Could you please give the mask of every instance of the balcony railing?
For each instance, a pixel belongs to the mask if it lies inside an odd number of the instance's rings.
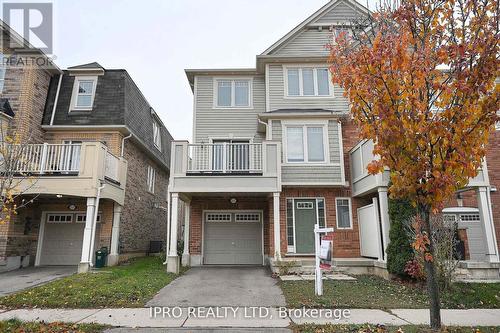
[[[12,165],[12,171],[17,173],[36,174],[63,174],[78,173],[80,168],[80,162],[81,144],[46,144],[11,145],[9,155]]]
[[[116,182],[120,181],[119,180],[119,173],[120,159],[109,152],[106,152],[105,165],[105,177]]]
[[[216,144],[188,144],[188,164],[187,173],[238,174],[247,174],[263,173],[262,144],[242,143],[218,143]]]

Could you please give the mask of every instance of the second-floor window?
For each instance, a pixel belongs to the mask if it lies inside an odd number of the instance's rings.
[[[151,193],[154,193],[155,189],[155,182],[156,174],[155,169],[151,166],[148,165],[147,172],[147,191]]]
[[[74,89],[72,99],[72,110],[91,110],[93,106],[93,101],[94,101],[96,85],[97,81],[97,77],[91,76],[82,76],[80,77],[75,77]]]
[[[289,97],[328,96],[332,96],[328,68],[324,67],[285,67],[286,83],[286,95]]]
[[[215,79],[215,95],[214,97],[215,101],[214,106],[221,108],[247,108],[251,107],[251,99],[252,81],[249,79]]]
[[[158,122],[154,120],[153,121],[153,141],[156,148],[161,151],[161,128]]]
[[[294,126],[286,126],[286,161],[289,163],[317,163],[326,162],[326,141],[325,137],[326,131],[324,126],[318,125]]]

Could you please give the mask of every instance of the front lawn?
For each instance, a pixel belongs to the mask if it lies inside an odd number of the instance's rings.
[[[396,327],[391,326],[369,325],[296,325],[292,327],[294,333],[425,333],[432,332],[429,327],[423,326],[414,326],[412,325]],[[452,333],[498,333],[498,327],[443,327],[441,332]]]
[[[131,260],[130,264],[106,268],[102,269],[95,273],[77,274],[51,282],[47,284],[0,298],[0,307],[15,308],[35,307],[40,308],[89,308],[112,307],[141,307],[163,287],[168,284],[178,276],[174,274],[166,273],[166,269],[159,257],[146,257]]]
[[[57,323],[49,323],[27,322],[22,322],[18,320],[10,320],[6,321],[0,321],[0,332],[5,333],[37,333],[41,332],[50,333],[99,333],[103,331],[107,326],[100,325],[94,324],[79,324]]]
[[[323,285],[324,293],[322,297],[314,296],[314,281],[281,281],[281,287],[289,307],[296,308],[304,306],[318,308],[365,308],[384,309],[407,308],[428,308],[426,288],[407,284],[396,281],[388,281],[376,276],[357,276],[357,281],[337,281],[325,280]],[[442,308],[500,308],[500,283],[476,283],[472,284],[456,283],[453,290],[442,293]]]

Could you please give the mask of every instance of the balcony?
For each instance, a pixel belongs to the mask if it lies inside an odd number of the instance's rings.
[[[12,172],[14,176],[22,179],[16,190],[25,194],[58,194],[72,196],[97,197],[97,188],[102,184],[106,184],[101,193],[101,197],[111,199],[123,205],[127,166],[127,162],[123,158],[115,156],[109,152],[104,144],[97,142],[86,142],[81,144],[23,144],[6,146],[9,151],[8,157],[3,160],[3,169]]]
[[[174,141],[172,145],[171,176],[171,192],[201,193],[248,192],[274,192],[280,190],[281,169],[280,164],[280,142],[266,141],[262,143],[227,143],[205,144],[190,144],[186,141]]]
[[[353,192],[353,196],[362,196],[377,191],[377,187],[387,187],[390,179],[390,174],[389,170],[384,170],[384,172],[374,175],[370,175],[367,170],[368,163],[378,158],[373,155],[373,142],[370,140],[363,140],[350,150],[350,155],[351,173]],[[482,186],[488,186],[489,182],[486,161],[484,161],[483,166],[479,171],[478,175],[470,181],[466,188]]]

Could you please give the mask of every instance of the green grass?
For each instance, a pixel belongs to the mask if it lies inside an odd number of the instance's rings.
[[[436,332],[430,330],[430,328],[426,326],[415,326],[411,325],[398,327],[392,326],[368,325],[335,325],[330,324],[326,325],[296,325],[292,327],[293,333],[403,333],[413,333]],[[441,332],[454,333],[496,333],[499,331],[499,327],[443,327]]]
[[[382,309],[405,308],[428,308],[428,300],[425,288],[401,283],[397,281],[388,281],[375,276],[357,276],[357,281],[324,281],[324,294],[320,297],[314,296],[314,281],[281,281],[281,287],[289,307],[337,308],[341,307],[350,308],[367,308]],[[500,283],[476,283],[472,284],[456,283],[450,291],[445,291],[441,296],[443,308],[500,308]]]
[[[168,284],[178,276],[174,274],[166,273],[166,268],[162,264],[160,257],[146,257],[132,260],[129,265],[116,266],[102,269],[97,273],[77,274],[51,282],[47,284],[0,298],[0,307],[15,308],[35,307],[40,308],[89,308],[112,307],[141,307],[163,287]]]
[[[5,333],[37,333],[41,332],[50,333],[99,333],[103,331],[107,326],[100,325],[94,324],[79,324],[57,323],[48,323],[26,322],[22,322],[18,320],[10,320],[6,321],[0,321],[0,332]]]

